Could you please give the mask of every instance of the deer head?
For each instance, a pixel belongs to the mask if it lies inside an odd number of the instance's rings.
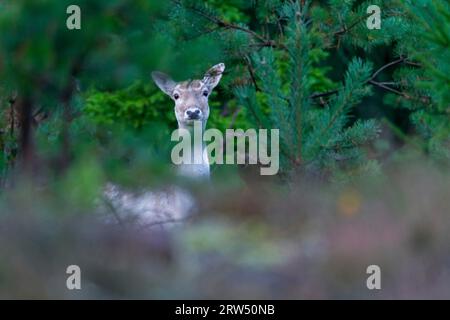
[[[209,109],[208,98],[212,91],[218,84],[222,76],[225,66],[222,62],[214,66],[206,72],[202,80],[190,80],[178,83],[171,79],[171,77],[161,72],[153,72],[152,77],[158,87],[175,101],[175,114],[180,128],[192,127],[195,121],[201,121],[204,127],[209,116]]]

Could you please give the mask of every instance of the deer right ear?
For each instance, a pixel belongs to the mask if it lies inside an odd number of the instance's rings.
[[[208,70],[205,75],[202,81],[203,81],[210,91],[211,91],[216,87],[220,80],[225,69],[225,64],[223,63],[219,63]]]
[[[159,88],[165,93],[170,96],[172,96],[173,91],[176,85],[176,82],[172,80],[169,76],[161,72],[156,71],[151,73],[151,75],[154,81]]]

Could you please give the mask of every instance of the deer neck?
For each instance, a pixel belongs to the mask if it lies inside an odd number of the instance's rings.
[[[210,173],[210,167],[208,158],[206,150],[206,145],[203,139],[203,135],[206,127],[206,122],[202,121],[201,123],[196,123],[195,125],[189,126],[179,123],[178,122],[179,129],[185,129],[189,131],[191,139],[191,160],[189,164],[180,164],[178,167],[178,171],[180,175],[191,178],[200,179],[209,179]]]

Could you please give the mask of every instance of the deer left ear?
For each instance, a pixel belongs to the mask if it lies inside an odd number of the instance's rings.
[[[223,63],[219,63],[211,68],[206,72],[204,77],[202,81],[208,87],[209,91],[212,91],[214,87],[216,87],[220,80],[225,69],[225,64]]]
[[[170,96],[171,96],[176,85],[176,83],[167,75],[161,72],[156,71],[151,74],[154,81],[159,88],[165,93]]]

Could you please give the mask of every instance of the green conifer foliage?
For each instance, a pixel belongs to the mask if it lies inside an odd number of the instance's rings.
[[[399,83],[403,93],[402,97],[399,101],[401,106],[411,111],[410,117],[418,133],[424,140],[423,149],[435,158],[446,162],[450,161],[450,32],[450,4],[445,1],[433,0],[407,1],[404,6],[406,11],[410,16],[412,26],[409,37],[405,39],[402,47],[404,54],[416,60],[419,64],[408,64],[401,68],[395,75],[395,80]]]
[[[378,105],[376,110],[383,110],[383,102],[391,108],[403,107],[411,111],[410,120],[415,129],[411,134],[417,134],[423,142],[423,150],[432,154],[448,157],[448,91],[449,17],[448,4],[440,0],[408,1],[387,0],[363,1],[278,1],[274,0],[250,3],[235,1],[235,7],[247,15],[246,19],[231,20],[223,15],[220,5],[213,1],[207,1],[205,5],[194,1],[173,1],[174,18],[184,16],[189,23],[184,32],[206,33],[208,37],[220,39],[223,50],[232,67],[229,76],[236,78],[232,84],[237,101],[244,106],[248,117],[256,127],[280,128],[283,173],[308,170],[334,173],[342,169],[353,172],[376,167],[366,158],[368,148],[381,132],[378,120],[358,116],[368,103]],[[381,29],[369,29],[365,23],[372,14],[366,10],[371,5],[378,5],[381,10]],[[181,19],[173,19],[172,23],[177,26]]]

